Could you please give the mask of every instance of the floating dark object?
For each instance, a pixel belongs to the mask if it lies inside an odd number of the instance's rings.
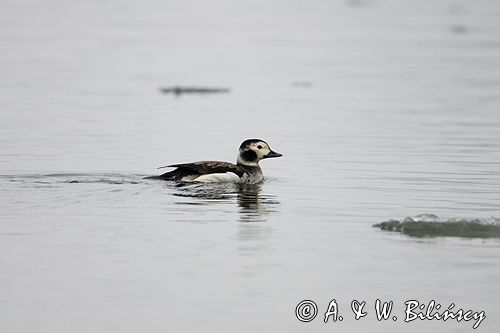
[[[468,30],[467,26],[458,24],[451,27],[451,29],[452,33],[457,34],[464,34],[468,32]]]
[[[304,88],[308,88],[312,87],[313,83],[308,81],[293,81],[292,84],[293,87]]]
[[[493,218],[487,219],[451,219],[445,220],[439,219],[436,215],[428,214],[423,214],[412,218],[408,217],[401,221],[397,220],[389,220],[372,226],[382,229],[380,230],[399,232],[406,235],[419,237],[432,236],[445,236],[475,238],[483,238],[500,237],[500,219]]]
[[[185,94],[202,94],[225,93],[229,93],[230,89],[229,88],[207,87],[191,87],[173,86],[175,87],[170,87],[160,88],[161,93],[178,95]]]

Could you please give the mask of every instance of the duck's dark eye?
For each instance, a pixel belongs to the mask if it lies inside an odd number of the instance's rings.
[[[257,147],[258,149],[262,149],[262,145],[258,145]]]

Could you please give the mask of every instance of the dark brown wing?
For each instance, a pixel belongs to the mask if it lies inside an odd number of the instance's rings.
[[[176,169],[172,171],[168,172],[156,177],[150,177],[153,178],[157,178],[167,180],[179,181],[183,178],[187,176],[198,176],[207,174],[232,172],[236,174],[240,177],[242,177],[245,171],[242,167],[236,165],[228,162],[214,161],[202,161],[198,162],[179,164],[169,165],[166,167],[175,167]]]
[[[201,175],[205,174],[218,173],[232,172],[236,174],[241,177],[244,173],[244,169],[234,164],[228,162],[214,161],[202,161],[190,163],[169,165],[169,167],[177,167],[177,168],[190,170],[197,173]]]

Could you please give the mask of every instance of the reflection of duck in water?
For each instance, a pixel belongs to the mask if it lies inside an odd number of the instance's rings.
[[[237,197],[238,205],[240,208],[240,220],[243,222],[261,222],[266,220],[268,214],[272,211],[272,207],[280,203],[271,196],[261,194],[262,188],[261,184],[251,184],[249,185],[240,185]]]
[[[281,157],[282,155],[273,151],[265,141],[258,139],[247,139],[240,146],[236,164],[218,161],[203,161],[190,163],[169,165],[166,167],[175,167],[176,169],[158,176],[146,177],[150,179],[157,179],[186,182],[227,182],[251,184],[255,184],[261,182],[263,178],[262,170],[259,165],[259,161],[266,158]]]
[[[184,198],[192,198],[196,200],[178,202],[180,204],[212,205],[217,204],[233,204],[235,198],[239,208],[240,221],[251,222],[265,221],[269,213],[274,211],[274,207],[280,204],[273,195],[262,194],[262,184],[214,183],[207,184],[199,183],[180,183],[175,189],[174,196]]]
[[[250,185],[239,186],[239,190],[237,196],[238,204],[242,211],[259,211],[261,202],[260,194],[262,190],[261,184],[252,184]]]

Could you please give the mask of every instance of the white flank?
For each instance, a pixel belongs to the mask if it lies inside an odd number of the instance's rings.
[[[227,172],[225,173],[216,173],[208,174],[200,176],[192,181],[199,182],[240,182],[240,180],[239,176],[232,172]]]

